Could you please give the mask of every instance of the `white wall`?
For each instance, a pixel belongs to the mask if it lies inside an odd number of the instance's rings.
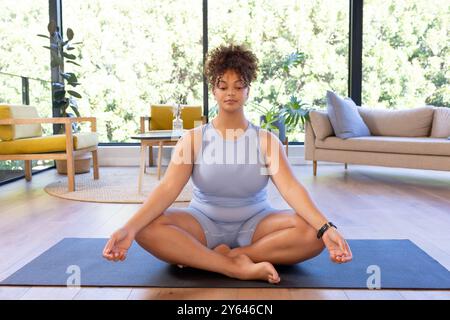
[[[140,146],[101,146],[99,149],[99,166],[138,166],[140,157]],[[311,163],[311,161],[304,161],[304,145],[296,145],[294,146],[289,146],[289,162],[294,165],[307,164]],[[164,147],[163,152],[162,165],[166,165],[169,163],[171,152],[174,147]],[[154,165],[156,165],[157,153],[158,148],[153,147],[153,151]],[[148,150],[147,152],[147,166],[148,164]]]

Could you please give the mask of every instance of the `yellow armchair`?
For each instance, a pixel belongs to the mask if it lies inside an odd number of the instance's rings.
[[[93,169],[94,179],[99,179],[98,160],[97,150],[98,142],[98,137],[96,133],[96,118],[91,117],[71,118],[40,118],[35,107],[27,106],[5,105],[0,105],[0,160],[23,160],[25,163],[25,176],[27,181],[31,181],[32,177],[32,173],[31,160],[67,160],[68,191],[75,191],[75,177],[74,157],[88,152],[92,152],[94,171]],[[63,124],[65,127],[65,134],[60,134],[48,136],[42,136],[41,124]],[[72,123],[90,122],[91,133],[72,133]]]

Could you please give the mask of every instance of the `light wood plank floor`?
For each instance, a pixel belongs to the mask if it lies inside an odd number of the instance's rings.
[[[312,166],[293,166],[295,174],[308,190],[318,206],[330,220],[339,226],[339,230],[349,239],[410,239],[450,271],[450,173],[434,171],[401,169],[350,165],[347,171],[340,165],[319,164],[318,177],[312,177]],[[137,210],[138,205],[128,204],[105,204],[68,201],[47,195],[42,187],[54,180],[56,172],[50,171],[34,176],[32,183],[20,181],[0,187],[0,280],[4,279],[65,237],[107,237]],[[282,289],[246,289],[112,288],[83,288],[79,289],[46,287],[0,287],[0,299],[450,299],[450,291],[360,290]],[[289,208],[270,182],[269,197],[273,205],[280,208]],[[102,168],[101,174],[111,174],[115,168]],[[136,167],[136,180],[139,171]]]

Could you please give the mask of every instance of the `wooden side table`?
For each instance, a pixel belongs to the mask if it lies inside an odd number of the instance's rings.
[[[161,167],[163,146],[171,146],[175,145],[186,130],[183,130],[183,132],[176,132],[172,130],[153,130],[144,133],[136,134],[130,138],[140,140],[140,168],[138,184],[138,190],[139,194],[142,190],[142,186],[143,178],[145,172],[146,152],[148,147],[158,146],[157,175],[157,179],[160,180],[161,172]],[[149,165],[152,165],[151,161]]]

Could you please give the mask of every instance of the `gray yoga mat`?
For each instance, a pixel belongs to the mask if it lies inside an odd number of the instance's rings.
[[[450,289],[450,272],[409,240],[348,240],[354,256],[353,262],[345,264],[335,264],[330,261],[326,249],[321,255],[305,262],[291,266],[276,266],[282,280],[278,285],[272,285],[263,281],[243,281],[232,279],[222,275],[190,268],[181,269],[161,261],[149,254],[135,243],[128,253],[128,258],[123,262],[110,262],[102,258],[102,250],[107,240],[96,238],[66,238],[51,248],[0,283],[2,285],[53,286],[65,286],[72,281],[74,274],[80,274],[80,286],[119,287],[227,287],[242,288],[246,287],[299,288],[367,288],[367,283],[376,286],[380,284],[382,289]],[[380,281],[376,281],[378,274]]]

